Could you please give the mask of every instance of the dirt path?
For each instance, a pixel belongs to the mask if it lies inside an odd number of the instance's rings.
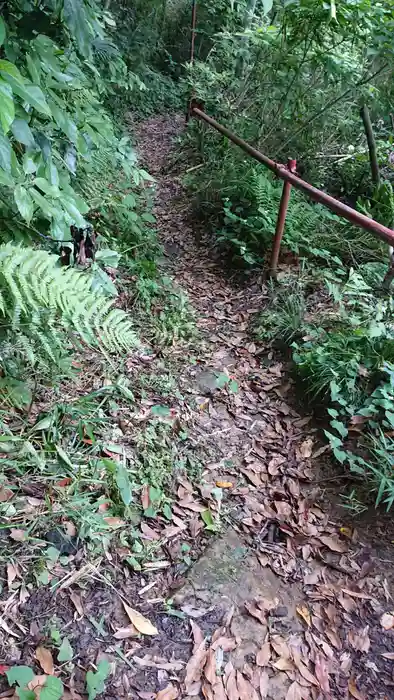
[[[236,289],[216,265],[206,244],[197,244],[188,210],[189,206],[179,178],[167,172],[173,140],[183,128],[183,119],[154,118],[141,125],[136,136],[139,150],[150,171],[158,179],[156,213],[160,235],[166,251],[168,269],[196,309],[203,341],[196,349],[196,363],[184,367],[179,384],[189,406],[196,405],[189,436],[197,451],[203,448],[210,457],[204,471],[202,488],[180,481],[178,513],[184,516],[189,507],[196,516],[201,512],[201,499],[209,498],[214,525],[220,522],[220,532],[192,569],[184,586],[175,594],[174,601],[190,618],[194,640],[193,653],[179,684],[171,679],[168,691],[159,698],[198,696],[223,700],[268,698],[292,700],[312,698],[394,698],[394,634],[391,628],[390,612],[394,605],[385,578],[360,534],[348,523],[332,521],[322,493],[309,485],[318,476],[321,448],[309,417],[298,415],[292,401],[292,387],[281,364],[260,353],[248,335],[249,323],[262,304],[265,290]],[[201,531],[201,518],[194,517],[187,525],[196,539]],[[212,618],[217,622],[219,610],[223,618],[215,633]]]

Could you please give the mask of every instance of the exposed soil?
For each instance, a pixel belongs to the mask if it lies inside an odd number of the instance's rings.
[[[26,590],[7,588],[2,601],[1,650],[4,664],[32,664],[39,673],[35,652],[38,646],[52,647],[56,672],[62,675],[67,691],[64,697],[76,700],[84,695],[85,672],[104,657],[110,660],[112,672],[102,697],[171,700],[196,697],[211,700],[243,700],[394,699],[394,605],[387,582],[394,568],[390,559],[391,541],[381,524],[357,527],[337,510],[335,515],[323,487],[312,483],[322,479],[322,447],[311,417],[295,409],[294,389],[284,365],[251,338],[250,328],[268,293],[261,284],[246,288],[234,283],[213,258],[204,231],[194,225],[180,177],[169,166],[173,140],[183,129],[183,118],[157,117],[142,123],[134,136],[148,170],[157,178],[156,217],[165,253],[164,268],[187,294],[196,312],[200,336],[193,349],[180,345],[158,352],[151,368],[153,372],[171,360],[178,366],[177,389],[168,400],[171,410],[169,420],[175,435],[184,430],[186,449],[203,463],[203,475],[194,482],[181,471],[173,476],[172,520],[147,515],[135,522],[143,538],[157,548],[151,562],[137,574],[124,564],[125,546],[121,542],[93,564],[87,565],[80,554],[72,555],[72,569],[67,579],[59,564],[59,585]],[[57,627],[68,634],[74,650],[74,668],[57,662],[49,630],[56,617]],[[144,615],[158,630],[152,636],[132,627],[124,602]],[[130,418],[130,430],[138,430],[150,400],[143,400]],[[136,354],[130,363],[130,377],[140,370],[142,361]],[[376,539],[386,535],[385,557],[376,551]],[[150,497],[144,488],[140,497],[146,513]]]

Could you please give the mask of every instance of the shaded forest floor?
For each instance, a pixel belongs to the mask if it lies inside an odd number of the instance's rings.
[[[7,568],[8,586],[3,593],[2,642],[5,664],[37,664],[37,647],[50,650],[45,673],[51,673],[51,661],[65,679],[66,697],[76,700],[83,696],[86,669],[107,658],[111,669],[102,697],[150,700],[203,697],[207,700],[317,700],[321,698],[394,699],[394,604],[391,594],[394,566],[386,520],[356,524],[338,513],[325,490],[327,471],[325,446],[320,443],[312,418],[297,409],[294,387],[284,365],[271,351],[257,346],[249,331],[269,292],[261,285],[242,287],[225,274],[213,258],[202,224],[194,225],[180,176],[169,165],[173,141],[183,128],[183,119],[156,117],[141,124],[135,136],[143,161],[157,181],[155,213],[165,253],[161,267],[186,294],[195,313],[197,332],[194,340],[182,341],[147,356],[135,353],[127,366],[132,387],[142,370],[155,378],[126,417],[126,428],[111,440],[127,450],[136,447],[130,438],[152,419],[151,450],[157,454],[151,485],[143,484],[138,496],[142,509],[133,528],[150,553],[135,572],[136,550],[122,537],[96,560],[79,550],[54,588],[24,589],[15,585],[21,572]],[[48,632],[54,619],[63,636],[65,629],[73,650],[72,660],[59,661]],[[160,469],[177,463],[167,487],[169,509],[163,503]],[[374,545],[380,538],[387,544],[383,549]]]

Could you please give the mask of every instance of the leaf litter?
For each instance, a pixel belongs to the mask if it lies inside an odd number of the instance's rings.
[[[7,637],[6,656],[10,666],[39,663],[46,676],[60,673],[58,651],[67,637],[66,664],[71,664],[64,697],[79,698],[86,691],[79,666],[98,668],[103,653],[113,671],[105,681],[92,675],[91,683],[106,684],[105,698],[138,697],[144,700],[175,700],[186,696],[218,700],[300,699],[390,697],[393,691],[394,617],[386,595],[387,584],[381,572],[365,568],[368,552],[348,523],[334,521],[319,491],[309,484],[316,476],[316,462],[325,452],[318,442],[310,418],[299,415],[291,400],[292,387],[285,366],[268,353],[261,363],[260,350],[248,337],[248,324],[261,308],[267,293],[262,285],[240,290],[221,273],[211,255],[208,238],[206,248],[196,246],[183,189],[178,179],[161,173],[171,147],[171,138],[179,133],[181,122],[156,117],[139,126],[138,143],[151,169],[159,179],[156,210],[163,246],[177,245],[177,256],[167,262],[170,272],[198,312],[202,343],[195,348],[196,362],[184,366],[185,348],[174,346],[167,351],[167,361],[184,362],[178,388],[183,400],[173,398],[170,409],[151,411],[163,403],[156,398],[144,399],[129,424],[137,430],[152,417],[186,433],[195,453],[202,456],[203,468],[200,480],[181,472],[174,476],[170,507],[163,515],[159,493],[146,483],[137,494],[144,518],[137,518],[135,529],[152,554],[147,561],[136,559],[135,546],[122,536],[95,565],[85,567],[81,549],[49,563],[36,591],[23,585],[23,560],[8,564],[5,575],[8,589],[2,603],[1,628]],[[175,606],[167,602],[183,586],[189,566],[214,536],[226,537],[225,523],[230,522],[242,542],[254,552],[263,578],[268,571],[294,593],[295,609],[282,614],[280,600],[244,594],[245,600],[222,616],[211,603]],[[232,616],[247,615],[257,623],[259,638],[247,659],[240,654],[245,639],[232,629]],[[18,515],[11,520],[8,538],[16,544],[36,546],[30,535],[30,524]],[[24,508],[29,519],[44,503],[45,492],[37,488]],[[221,387],[203,387],[199,375],[203,371],[225,378]],[[124,532],[124,518],[106,514],[108,528]],[[55,609],[61,616],[58,648],[48,649],[53,642]],[[67,537],[78,537],[71,513],[63,519]],[[4,504],[13,501],[14,485],[2,489]],[[140,372],[144,360],[130,358],[130,372]],[[67,489],[72,481],[67,477],[54,488]],[[151,366],[160,361],[160,351],[152,354]],[[28,645],[19,636],[28,627]],[[46,627],[32,624],[45,617]],[[110,455],[116,464],[117,454],[111,448]]]

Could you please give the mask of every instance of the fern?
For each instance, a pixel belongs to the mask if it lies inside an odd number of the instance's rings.
[[[123,310],[113,307],[113,301],[92,290],[90,274],[73,268],[59,267],[57,256],[38,250],[8,244],[0,246],[0,360],[8,366],[15,360],[15,353],[28,364],[37,368],[52,364],[57,365],[66,345],[67,334],[75,333],[86,343],[109,352],[126,350],[139,344],[129,317]]]

